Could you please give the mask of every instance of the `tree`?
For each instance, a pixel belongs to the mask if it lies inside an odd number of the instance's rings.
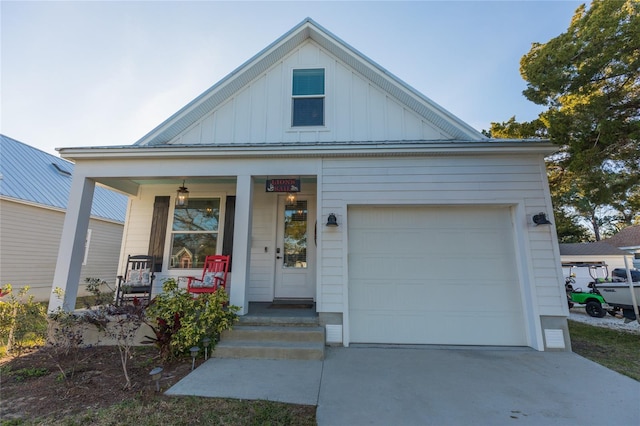
[[[531,101],[549,108],[532,122],[517,123],[514,117],[504,123],[491,123],[490,136],[515,138],[532,137],[546,137],[559,146],[559,153],[548,159],[548,173],[559,238],[567,240],[584,237],[584,228],[578,223],[577,217],[589,224],[596,240],[640,219],[640,49],[640,2],[633,0],[617,1],[593,1],[588,8],[584,5],[578,7],[566,32],[544,43],[533,43],[530,51],[522,57],[520,71],[527,84],[527,89],[522,93]]]
[[[588,9],[582,4],[576,11],[566,32],[543,44],[534,42],[531,49],[521,60],[520,73],[527,82],[527,89],[522,93],[531,101],[550,108],[539,116],[548,129],[551,140],[561,146],[567,153],[567,166],[569,170],[589,173],[594,169],[617,171],[623,169],[637,176],[640,169],[640,61],[640,3],[636,0],[620,1],[593,1]]]
[[[536,119],[530,122],[517,122],[514,115],[510,119],[503,123],[492,122],[489,131],[483,130],[482,133],[486,136],[494,138],[517,139],[540,138],[548,138],[548,131],[542,120]]]

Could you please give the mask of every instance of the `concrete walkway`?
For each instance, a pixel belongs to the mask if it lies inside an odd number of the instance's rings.
[[[190,395],[247,399],[261,399],[317,406],[318,425],[342,426],[375,425],[565,425],[638,424],[640,417],[640,383],[603,367],[573,353],[557,352],[538,352],[531,349],[504,349],[417,347],[354,347],[348,348],[328,348],[325,361],[210,359],[166,392],[171,395]]]

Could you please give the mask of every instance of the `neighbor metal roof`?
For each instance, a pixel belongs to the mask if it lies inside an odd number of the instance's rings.
[[[70,162],[42,151],[4,135],[0,135],[0,197],[66,210],[71,184],[74,165]],[[96,185],[93,201],[91,216],[98,217],[124,223],[127,204],[127,196]]]
[[[579,243],[573,243],[559,244],[559,247],[561,256],[614,256],[616,255],[621,256],[629,254],[603,241],[597,241],[599,242]]]

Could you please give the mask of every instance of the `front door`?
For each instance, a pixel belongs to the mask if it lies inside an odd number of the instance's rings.
[[[305,196],[299,195],[295,202],[288,202],[286,196],[280,196],[278,202],[278,212],[276,258],[276,271],[274,296],[279,299],[296,298],[315,299],[315,198],[311,196]]]

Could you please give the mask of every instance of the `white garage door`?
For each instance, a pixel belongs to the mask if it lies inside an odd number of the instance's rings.
[[[355,343],[441,344],[456,345],[526,345],[524,319],[514,253],[513,227],[509,207],[428,207],[420,206],[358,207],[348,209],[350,342]]]

